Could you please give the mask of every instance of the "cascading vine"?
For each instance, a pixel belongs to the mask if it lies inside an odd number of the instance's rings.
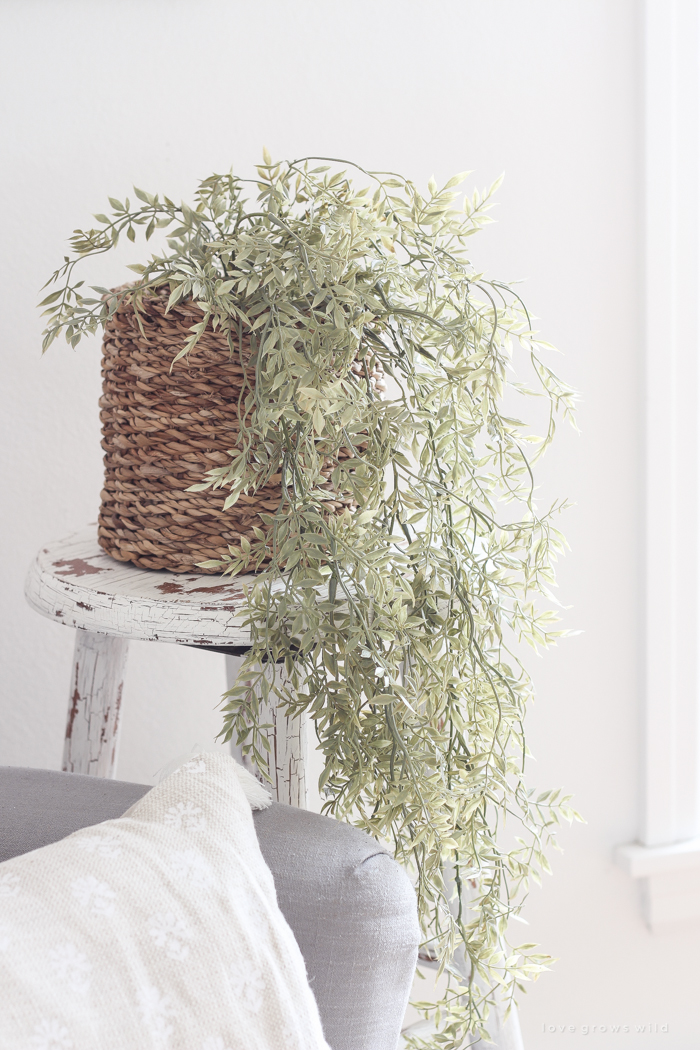
[[[560,635],[551,598],[554,562],[564,543],[553,522],[563,503],[539,511],[534,498],[533,465],[554,437],[556,416],[571,417],[575,394],[552,373],[520,297],[507,285],[478,274],[467,256],[467,240],[487,222],[491,194],[467,196],[456,210],[458,175],[440,190],[432,179],[426,197],[406,178],[356,169],[368,186],[355,188],[344,162],[313,158],[275,164],[266,153],[253,184],[254,204],[244,198],[249,183],[231,174],[203,180],[193,208],[136,190],[141,206],[111,199],[112,217],[97,215],[98,228],[74,233],[71,255],[52,278],[60,287],[43,301],[49,318],[44,347],[62,331],[72,346],[106,322],[127,294],[136,308],[150,289],[169,286],[169,306],[191,299],[202,312],[177,357],[187,355],[208,328],[226,333],[231,355],[241,355],[245,339],[247,383],[241,394],[239,438],[227,464],[213,468],[197,487],[226,490],[226,507],[281,477],[280,506],[221,561],[205,563],[226,573],[258,572],[247,598],[252,648],[224,705],[224,740],[234,736],[262,765],[267,744],[258,700],[270,698],[313,719],[325,766],[320,785],[326,810],[392,843],[397,858],[414,874],[426,942],[449,975],[445,997],[437,1007],[440,1047],[460,1047],[488,1029],[488,1012],[548,964],[533,944],[510,946],[508,920],[521,910],[529,880],[548,868],[544,853],[557,821],[577,815],[557,791],[535,795],[526,785],[523,717],[534,687],[520,657],[522,640],[544,647]],[[167,246],[136,270],[137,285],[116,293],[100,287],[91,299],[72,278],[77,261],[109,250],[138,227],[166,231]],[[535,439],[512,413],[515,401],[536,394],[548,408],[544,436]],[[389,390],[379,397],[373,378],[384,370]],[[527,367],[530,387],[517,380]]]

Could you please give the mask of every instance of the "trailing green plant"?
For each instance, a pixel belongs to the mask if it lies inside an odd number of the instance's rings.
[[[314,158],[274,164],[266,152],[248,203],[245,181],[232,174],[210,176],[199,185],[194,208],[136,190],[136,206],[110,198],[112,215],[96,215],[97,228],[74,232],[70,254],[51,279],[60,286],[43,301],[48,317],[45,348],[62,332],[73,346],[103,323],[125,294],[137,304],[150,289],[169,285],[169,306],[191,297],[203,311],[177,357],[190,353],[208,325],[226,332],[234,356],[250,338],[252,375],[241,408],[240,439],[227,464],[210,471],[200,486],[228,489],[227,506],[280,474],[283,494],[277,513],[266,515],[256,538],[214,565],[229,574],[261,569],[246,598],[253,647],[224,703],[224,740],[233,737],[263,766],[267,744],[259,700],[270,698],[313,719],[326,764],[320,783],[325,809],[392,843],[397,859],[414,872],[424,936],[448,977],[435,1045],[458,1047],[487,1032],[489,1010],[497,1000],[506,1002],[548,963],[532,944],[510,945],[509,920],[518,916],[530,880],[548,867],[544,852],[558,820],[576,815],[556,791],[535,796],[526,783],[523,717],[534,688],[519,655],[521,641],[545,647],[559,635],[552,606],[553,564],[564,543],[552,521],[562,502],[539,512],[534,497],[533,465],[554,437],[556,416],[570,417],[575,395],[552,373],[520,297],[513,289],[474,270],[467,253],[468,239],[486,223],[493,188],[455,203],[463,174],[423,195],[411,181],[392,174],[358,171],[367,186],[356,188],[343,162]],[[97,286],[91,297],[73,277],[78,260],[110,250],[139,227],[167,230],[167,247],[135,270],[136,286],[116,294]],[[535,394],[544,400],[547,421],[538,439],[512,414],[516,399]],[[389,377],[389,395],[379,398],[369,377],[376,359]],[[328,469],[335,492],[351,500],[355,510],[329,513]],[[518,380],[527,367],[530,386]]]

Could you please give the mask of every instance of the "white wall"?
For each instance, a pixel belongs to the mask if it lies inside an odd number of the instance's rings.
[[[535,667],[540,697],[530,717],[533,783],[572,790],[588,822],[561,834],[565,853],[554,857],[555,876],[531,897],[527,938],[539,941],[560,960],[522,1002],[526,1049],[619,1045],[692,1050],[700,1038],[696,999],[697,954],[693,934],[653,938],[641,924],[633,884],[610,862],[614,844],[635,839],[639,825],[641,460],[639,209],[640,2],[627,0],[446,0],[434,6],[412,0],[241,3],[236,0],[6,0],[0,7],[0,74],[3,78],[2,251],[2,589],[0,762],[57,768],[59,763],[72,640],[68,631],[36,616],[22,602],[23,574],[38,546],[96,518],[101,468],[98,429],[99,354],[97,340],[71,351],[57,344],[40,359],[37,291],[62,256],[66,235],[134,183],[179,198],[215,168],[248,173],[265,143],[277,158],[315,153],[355,158],[366,166],[392,168],[424,181],[470,167],[481,187],[506,170],[496,224],[474,241],[474,261],[501,278],[528,277],[526,293],[545,336],[566,351],[559,368],[583,393],[580,437],[565,431],[544,472],[545,491],[569,495],[577,505],[564,524],[573,550],[560,567],[561,596],[582,635],[563,643]],[[218,729],[217,698],[225,686],[221,659],[199,652],[134,644],[130,660],[120,776],[145,782],[164,763],[196,742],[210,743]],[[97,284],[121,281],[124,262],[140,258],[138,245],[93,271]],[[630,1024],[628,1035],[582,1031],[582,1025]],[[669,1034],[633,1034],[647,1024],[669,1024]],[[547,1025],[575,1025],[576,1032],[550,1034]]]

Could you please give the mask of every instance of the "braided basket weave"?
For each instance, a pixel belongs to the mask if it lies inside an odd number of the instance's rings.
[[[225,335],[208,328],[191,354],[171,365],[189,334],[191,325],[202,320],[202,312],[189,300],[166,312],[167,290],[144,298],[140,312],[142,332],[129,299],[123,300],[105,327],[102,358],[103,396],[100,400],[105,470],[98,529],[99,545],[115,559],[148,568],[184,572],[219,572],[199,567],[199,563],[229,554],[229,548],[240,549],[241,536],[254,541],[253,527],[264,528],[258,512],[275,513],[282,499],[279,474],[253,495],[241,495],[233,506],[223,511],[227,490],[185,491],[202,480],[207,470],[230,462],[226,451],[235,447],[239,430],[238,406],[249,349],[244,337],[242,355],[231,356]],[[344,500],[328,501],[329,512],[348,505]],[[375,387],[382,388],[378,371],[372,376]]]

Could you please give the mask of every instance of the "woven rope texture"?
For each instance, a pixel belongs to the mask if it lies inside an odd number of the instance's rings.
[[[231,356],[225,335],[208,328],[193,351],[173,366],[172,361],[203,314],[192,301],[177,305],[166,316],[167,291],[144,298],[140,310],[141,330],[132,303],[124,299],[105,326],[102,363],[103,395],[100,401],[105,469],[98,532],[100,546],[115,559],[152,569],[166,569],[176,572],[218,572],[197,567],[203,561],[222,558],[232,547],[239,550],[241,537],[254,540],[253,526],[264,528],[258,512],[274,513],[281,504],[280,475],[253,495],[241,495],[235,505],[223,511],[226,489],[186,492],[191,485],[202,481],[207,470],[228,463],[227,451],[235,447],[239,431],[238,407],[249,349],[244,337],[243,354]],[[375,371],[371,380],[381,392],[383,375]],[[347,504],[330,500],[327,509],[336,511]]]

